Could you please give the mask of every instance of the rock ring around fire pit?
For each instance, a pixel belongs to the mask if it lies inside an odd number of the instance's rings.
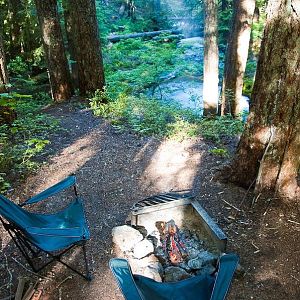
[[[153,279],[159,282],[175,282],[201,274],[213,274],[216,269],[217,260],[220,255],[226,251],[227,238],[223,232],[196,200],[190,192],[186,191],[173,192],[157,195],[147,198],[134,204],[126,221],[127,225],[115,227],[112,231],[115,256],[125,258],[129,261],[133,273],[145,276]]]

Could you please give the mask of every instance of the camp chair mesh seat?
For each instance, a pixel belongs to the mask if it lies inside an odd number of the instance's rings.
[[[76,180],[75,176],[70,176],[65,179],[35,196],[18,205],[14,203],[2,195],[0,195],[0,219],[4,227],[8,232],[11,237],[34,271],[38,272],[55,260],[61,263],[86,279],[91,281],[91,277],[86,254],[85,243],[90,237],[89,229],[86,220],[82,200],[78,196],[76,188]],[[30,212],[21,207],[31,204],[37,203],[46,199],[70,187],[74,187],[75,198],[67,207],[62,210],[52,214],[43,214]],[[62,256],[77,245],[82,246],[85,264],[86,274],[83,273],[72,267],[62,260]],[[34,262],[34,259],[40,256],[42,252],[47,253],[51,260],[38,267]]]
[[[152,279],[139,275],[133,275],[127,260],[116,258],[110,260],[110,267],[124,296],[126,300],[222,300],[226,297],[233,275],[238,263],[238,256],[234,254],[226,254],[220,257],[218,265],[218,269],[215,275],[199,275],[177,282],[165,283],[157,282]]]

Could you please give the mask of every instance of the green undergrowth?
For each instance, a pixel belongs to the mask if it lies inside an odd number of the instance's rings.
[[[219,143],[223,137],[230,137],[239,134],[243,129],[243,123],[239,120],[235,120],[228,116],[224,117],[204,118],[187,109],[183,109],[178,105],[168,103],[164,103],[156,99],[147,98],[144,96],[128,96],[125,94],[121,94],[114,100],[108,96],[109,92],[103,93],[98,91],[90,101],[90,103],[95,115],[109,119],[114,127],[121,131],[128,128],[141,135],[151,135],[160,137],[164,137],[182,140],[186,138],[201,136],[206,139]],[[108,102],[103,104],[103,98]]]
[[[16,93],[0,94],[0,108],[2,112],[6,110],[14,111],[14,118],[9,122],[0,124],[0,192],[3,192],[9,188],[10,184],[10,178],[19,178],[23,176],[27,173],[35,170],[39,165],[34,159],[43,153],[46,145],[50,143],[48,138],[49,133],[59,129],[58,121],[46,114],[42,113],[42,108],[51,102],[50,97],[44,93],[40,93],[33,95],[24,95]]]
[[[160,43],[156,41],[144,41],[140,39],[128,39],[130,40],[121,41],[110,46],[110,47],[105,53],[104,59],[105,63],[106,81],[109,87],[110,92],[115,99],[120,94],[130,94],[137,95],[141,93],[145,93],[148,89],[156,88],[158,83],[162,81],[164,76],[175,71],[179,74],[184,68],[183,63],[178,60],[182,51],[181,49],[176,49],[176,42],[164,43]]]

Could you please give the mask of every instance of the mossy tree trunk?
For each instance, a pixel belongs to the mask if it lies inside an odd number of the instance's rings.
[[[6,63],[4,47],[3,42],[2,33],[2,29],[0,25],[0,93],[6,92],[7,91],[7,87],[5,86],[9,83],[8,80],[8,76]]]
[[[90,93],[93,93],[97,90],[103,90],[105,84],[103,63],[100,40],[96,14],[95,0],[64,0],[65,4],[68,7],[70,15],[70,24],[72,32],[71,34],[74,45],[74,56],[77,64],[78,74],[78,85],[80,94],[84,96]]]
[[[251,31],[251,27],[255,6],[255,0],[234,0],[234,9],[231,32],[226,53],[223,81],[222,87],[221,114],[222,115],[230,113],[232,116],[237,117],[242,111],[242,107],[239,105],[242,97],[243,83],[243,79],[246,67]]]
[[[63,38],[59,20],[57,4],[57,0],[50,0],[46,1],[40,0],[35,0],[38,17],[43,39],[43,44],[48,68],[49,74],[49,78],[51,87],[52,97],[55,101],[62,101],[70,98],[73,92],[68,64],[65,52]]]
[[[261,48],[253,94],[253,103],[245,130],[242,136],[235,156],[232,163],[232,172],[230,180],[246,187],[255,182],[256,192],[273,192],[279,197],[285,197],[291,199],[300,199],[300,92],[300,1],[273,0],[268,3],[266,26]]]
[[[203,85],[203,93],[204,111],[204,115],[216,115],[218,107],[218,94],[219,96],[218,87],[218,74],[219,54],[217,41],[218,41],[218,0],[204,0],[204,7],[205,17],[204,24],[205,22],[204,33],[204,62]]]

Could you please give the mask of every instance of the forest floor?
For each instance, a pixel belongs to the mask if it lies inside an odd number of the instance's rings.
[[[59,265],[49,267],[42,275],[48,277],[40,279],[39,286],[43,289],[42,299],[99,299],[104,300],[123,299],[108,266],[109,259],[113,257],[111,233],[113,227],[124,223],[133,203],[151,195],[171,190],[192,189],[197,199],[226,233],[228,237],[228,250],[238,253],[245,273],[234,278],[228,299],[283,299],[296,300],[300,299],[300,204],[285,203],[276,199],[270,200],[261,198],[250,208],[254,198],[253,194],[235,186],[218,182],[215,177],[220,167],[227,162],[225,158],[216,157],[208,151],[215,145],[200,138],[178,141],[138,136],[128,131],[119,133],[105,120],[94,117],[91,111],[69,104],[64,104],[48,109],[48,113],[60,119],[63,130],[50,136],[52,154],[45,159],[44,164],[36,174],[30,176],[9,195],[15,200],[25,199],[66,177],[71,173],[76,173],[79,191],[84,200],[91,232],[91,239],[88,245],[89,256],[94,276],[93,282],[88,282]],[[18,277],[25,276],[36,282],[37,277],[32,273],[6,233],[0,228],[2,247],[0,269],[0,299],[8,297],[16,291]],[[227,141],[227,146],[232,154],[237,141]],[[54,209],[50,199],[42,210]],[[12,282],[11,290],[4,287],[7,282]],[[74,262],[79,266],[79,255]]]

